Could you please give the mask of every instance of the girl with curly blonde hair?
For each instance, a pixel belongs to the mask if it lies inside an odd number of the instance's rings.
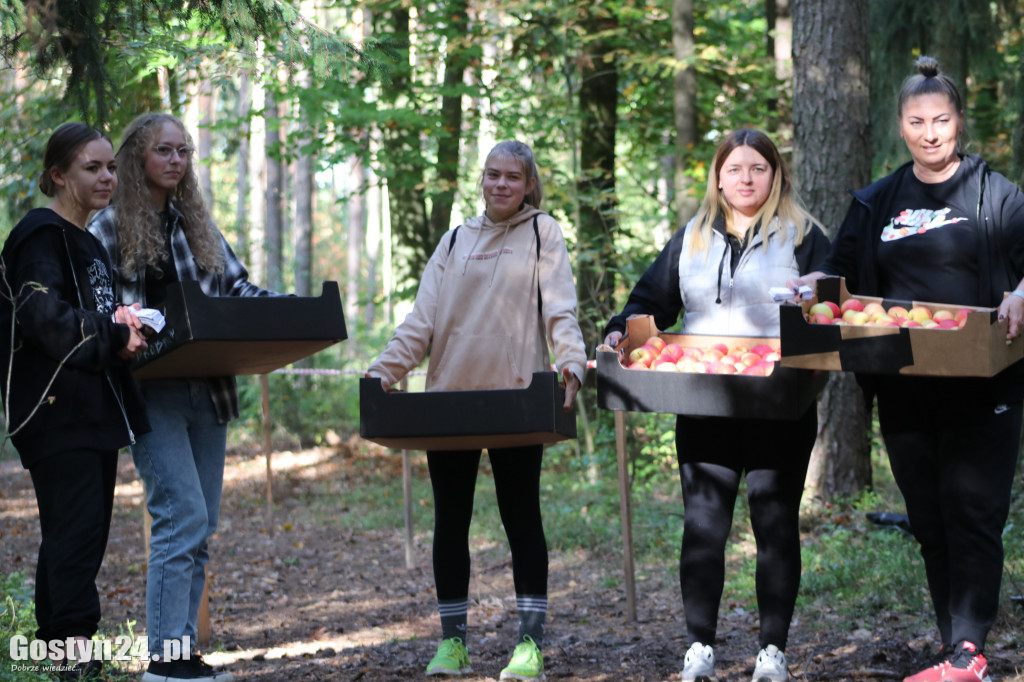
[[[199,604],[205,582],[205,566],[208,559],[207,540],[217,527],[225,458],[227,422],[238,416],[238,395],[233,375],[193,379],[152,379],[141,383],[153,432],[137,439],[131,453],[145,486],[152,523],[148,568],[146,622],[151,662],[141,682],[173,682],[177,680],[232,682],[231,674],[215,671],[192,649],[196,636]],[[183,281],[197,281],[206,296],[272,296],[277,294],[254,285],[211,218],[194,171],[192,139],[177,117],[153,112],[136,118],[125,130],[116,158],[121,181],[109,207],[97,214],[88,227],[111,256],[124,303],[163,308],[169,287]],[[163,660],[164,650],[188,653],[177,660]]]

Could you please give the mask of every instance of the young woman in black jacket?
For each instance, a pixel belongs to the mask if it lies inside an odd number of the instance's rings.
[[[7,431],[34,483],[42,537],[38,556],[35,597],[38,639],[49,641],[89,640],[97,629],[101,609],[95,581],[105,552],[113,503],[118,450],[149,429],[140,397],[128,371],[127,361],[146,347],[139,321],[128,307],[117,306],[111,266],[102,245],[84,229],[90,213],[107,205],[117,181],[111,140],[101,133],[80,123],[66,123],[55,131],[48,142],[39,187],[51,199],[47,206],[30,211],[11,232],[2,249],[3,279],[0,300],[0,345],[4,407]],[[98,661],[74,663],[79,653],[49,645],[60,679],[101,679]]]

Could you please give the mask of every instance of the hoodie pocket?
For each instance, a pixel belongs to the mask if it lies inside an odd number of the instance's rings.
[[[471,390],[521,388],[524,384],[512,348],[511,340],[507,336],[493,335],[459,335],[448,340],[444,352],[431,376],[431,390]]]

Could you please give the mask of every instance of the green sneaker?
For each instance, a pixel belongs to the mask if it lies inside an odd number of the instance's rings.
[[[542,653],[537,645],[531,637],[524,635],[523,640],[515,648],[509,665],[501,671],[499,680],[546,680]]]
[[[460,676],[464,674],[473,673],[467,649],[462,640],[456,636],[442,641],[436,654],[427,666],[426,671],[426,676]]]

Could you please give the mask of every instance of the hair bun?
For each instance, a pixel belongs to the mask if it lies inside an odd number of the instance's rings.
[[[931,57],[922,55],[916,62],[916,66],[920,74],[927,78],[933,78],[939,75],[941,72],[938,61]]]
[[[46,168],[40,175],[38,182],[38,186],[44,195],[52,198],[56,192],[56,187],[51,175],[51,168]]]

